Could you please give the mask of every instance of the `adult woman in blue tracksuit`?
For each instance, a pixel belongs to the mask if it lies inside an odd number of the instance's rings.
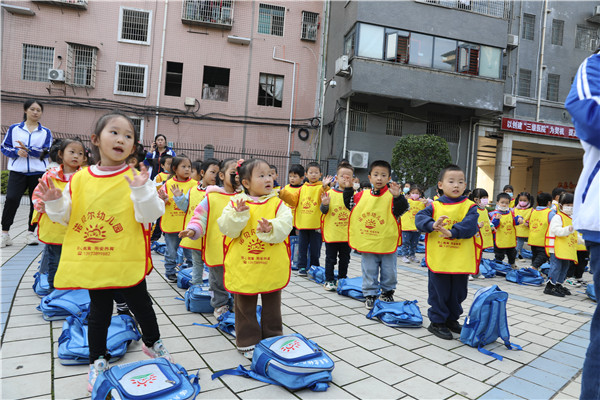
[[[24,192],[29,188],[29,197],[31,202],[31,195],[45,171],[48,163],[47,152],[52,144],[52,135],[50,130],[42,126],[39,121],[43,113],[43,105],[39,100],[29,99],[24,104],[24,115],[23,122],[11,125],[8,130],[1,147],[2,153],[9,158],[8,163],[9,177],[7,187],[6,199],[2,215],[2,231],[0,247],[12,246],[12,241],[9,235],[9,230],[14,221],[14,218]],[[37,224],[30,224],[33,212],[33,205],[30,201],[30,210],[28,222],[28,232],[25,239],[27,244],[38,244],[37,238],[34,233]]]
[[[167,144],[166,136],[162,134],[158,134],[152,144],[151,151],[147,153],[144,163],[147,167],[150,175],[150,179],[153,180],[158,173],[163,172],[170,172],[161,170],[160,160],[162,156],[169,155],[175,158],[176,154]]]
[[[580,66],[566,101],[565,106],[572,116],[577,135],[585,152],[583,158],[583,169],[576,188],[574,197],[573,226],[583,237],[590,254],[589,265],[594,277],[594,288],[600,288],[600,53],[600,47],[595,53],[586,59]],[[590,342],[583,367],[581,399],[600,399],[600,308],[596,307],[592,320],[590,332]]]

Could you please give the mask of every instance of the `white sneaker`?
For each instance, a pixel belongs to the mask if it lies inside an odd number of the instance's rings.
[[[218,319],[219,317],[228,311],[229,311],[229,307],[228,305],[224,305],[214,309],[213,316]]]
[[[151,358],[164,358],[173,363],[175,362],[172,357],[164,345],[161,339],[160,339],[154,343],[154,345],[150,348],[143,344],[142,345],[142,349],[144,353]]]
[[[0,248],[2,248],[13,245],[12,239],[10,237],[8,233],[2,233],[1,237]]]
[[[28,245],[38,245],[39,243],[37,235],[33,232],[28,232],[26,235],[25,239],[25,243]]]
[[[401,260],[404,263],[410,263],[410,261],[408,257],[404,256],[403,256]]]
[[[580,283],[576,280],[574,278],[570,278],[565,281],[565,285],[575,288],[581,287],[581,283]]]
[[[474,279],[472,275],[469,275],[468,278],[469,281],[472,281]]]
[[[417,256],[411,256],[407,258],[410,260],[408,261],[416,263],[420,263],[420,261],[415,257]]]
[[[90,370],[88,376],[88,385],[87,390],[91,393],[97,379],[100,374],[108,369],[108,362],[102,357],[94,361],[94,364],[90,364]]]

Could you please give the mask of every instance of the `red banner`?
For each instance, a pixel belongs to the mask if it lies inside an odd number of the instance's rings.
[[[523,133],[534,134],[577,140],[574,127],[550,124],[509,118],[502,118],[502,129],[505,130]]]

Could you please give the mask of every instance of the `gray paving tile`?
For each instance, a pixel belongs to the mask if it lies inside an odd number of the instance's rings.
[[[332,372],[333,381],[336,385],[341,386],[367,378],[369,375],[357,368],[344,361],[336,361],[334,370]]]
[[[436,346],[432,345],[417,349],[414,352],[417,354],[427,358],[438,363],[446,364],[460,358],[457,354],[447,350],[445,350]]]
[[[395,346],[387,348],[381,349],[374,351],[374,353],[390,361],[395,364],[400,365],[404,365],[421,358],[418,354],[404,349],[398,346]]]
[[[472,399],[476,399],[492,387],[468,376],[461,374],[456,374],[440,383],[441,385],[451,390],[456,392],[465,397]]]
[[[530,382],[514,377],[510,377],[510,378],[500,383],[497,388],[525,398],[536,399],[550,399],[554,395],[554,391],[548,389]]]
[[[196,398],[197,399],[231,399],[236,397],[234,393],[227,388],[223,387],[215,390],[207,391],[201,390],[201,391]]]
[[[374,350],[379,349],[390,346],[390,343],[372,334],[365,334],[358,336],[349,338],[349,340],[361,347],[367,350],[373,351]]]
[[[335,385],[330,384],[329,388],[324,392],[314,392],[306,389],[294,392],[295,395],[304,400],[329,399],[352,399],[356,398],[349,393],[343,389]]]
[[[520,399],[523,397],[519,397],[512,393],[509,393],[504,391],[497,388],[494,388],[483,395],[478,399],[483,400],[503,400],[516,398]]]
[[[10,377],[37,373],[49,371],[52,369],[51,362],[51,356],[49,352],[44,354],[39,354],[8,358],[3,358],[1,365],[1,375],[3,379]]]
[[[51,395],[51,373],[49,372],[44,372],[18,376],[2,379],[2,384],[0,390],[0,397],[3,399],[23,399],[38,396],[44,396],[49,399]]]
[[[444,399],[450,397],[454,392],[423,378],[418,376],[415,376],[393,386],[416,399]]]
[[[235,349],[235,345],[231,343],[228,339],[221,335],[222,336],[215,336],[195,339],[191,339],[190,342],[192,345],[200,354],[204,354],[226,350],[231,350]]]
[[[356,345],[343,337],[337,334],[331,334],[319,337],[317,341],[316,341],[319,346],[326,350],[330,352],[334,352],[343,349],[350,348]]]
[[[426,359],[420,359],[411,363],[404,365],[404,368],[416,374],[433,382],[438,383],[458,373],[455,370],[448,368],[433,361]]]
[[[465,358],[462,358],[447,364],[447,367],[453,370],[464,374],[480,381],[484,381],[490,377],[498,373],[497,371],[491,368],[485,366],[478,363]]]
[[[381,360],[381,358],[373,353],[361,348],[357,347],[341,350],[334,352],[335,355],[356,367],[364,366]]]
[[[51,349],[50,341],[46,338],[37,338],[35,339],[31,339],[24,341],[16,341],[3,344],[1,351],[0,349],[1,358],[4,359],[29,355],[37,354],[50,353]]]
[[[280,386],[272,385],[267,385],[261,387],[249,390],[244,392],[238,393],[238,396],[243,399],[295,399],[296,397],[286,389]]]
[[[355,396],[361,399],[396,399],[404,397],[404,393],[403,393],[392,386],[386,384],[372,377],[370,377],[365,379],[345,386],[344,389]]]
[[[365,366],[360,369],[372,376],[373,376],[389,385],[393,385],[403,381],[415,375],[414,371],[401,367],[386,360]]]

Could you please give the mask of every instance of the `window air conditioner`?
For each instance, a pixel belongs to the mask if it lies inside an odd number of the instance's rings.
[[[595,16],[599,16],[600,14],[600,6],[595,6],[594,9],[594,13],[593,15]]]
[[[348,158],[351,165],[356,168],[368,168],[368,162],[369,154],[368,152],[358,151],[353,151],[349,150],[348,153]]]
[[[335,75],[340,76],[347,76],[349,75],[349,71],[348,56],[344,55],[335,60]]]
[[[504,102],[503,102],[505,107],[516,107],[517,100],[515,96],[508,94],[504,94]]]
[[[507,43],[508,47],[517,47],[519,43],[519,38],[517,35],[509,34],[508,33],[508,38]]]
[[[64,70],[58,69],[49,69],[48,74],[48,80],[55,82],[64,82],[65,80],[65,75]]]

